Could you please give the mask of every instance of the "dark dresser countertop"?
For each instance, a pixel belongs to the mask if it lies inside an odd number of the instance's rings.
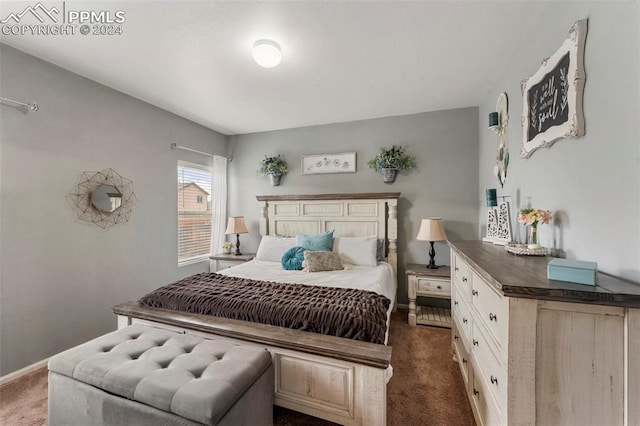
[[[529,256],[515,255],[507,252],[504,247],[480,241],[448,241],[449,246],[464,260],[486,281],[507,296],[512,297],[616,306],[640,308],[640,284],[629,281],[600,272],[597,273],[596,286],[585,285],[552,280],[547,279],[547,264],[553,258],[548,256]]]

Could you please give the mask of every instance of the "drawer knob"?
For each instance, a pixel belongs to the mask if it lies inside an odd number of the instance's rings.
[[[460,303],[458,301],[454,301],[454,305],[458,306],[457,305]]]
[[[472,294],[473,296],[477,296],[478,294],[477,290],[472,290]]]
[[[490,313],[489,316],[490,321],[494,321],[497,322],[497,315],[496,315],[492,313]]]
[[[463,282],[467,282],[467,280],[468,282],[467,277],[463,277],[462,280]]]
[[[463,317],[462,321],[464,322],[462,323],[467,323],[468,322],[467,318]]]
[[[475,396],[479,395],[479,392],[474,386],[473,391],[474,395],[477,395]]]
[[[455,267],[455,271],[459,271],[459,268],[457,267]]]
[[[498,385],[498,379],[492,375],[491,374],[490,379],[491,383],[494,384]]]
[[[478,346],[478,342],[479,344],[478,340],[474,339],[473,340],[473,344],[474,346]]]
[[[443,286],[439,285],[438,284],[437,289],[442,289],[442,287]]]
[[[462,363],[464,364],[468,364],[466,363],[468,362],[466,358],[463,357],[462,359]]]
[[[460,337],[456,334],[455,336],[454,334],[454,340],[456,340],[456,342],[459,338]]]

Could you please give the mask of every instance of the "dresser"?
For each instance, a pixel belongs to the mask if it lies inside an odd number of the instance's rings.
[[[209,257],[210,261],[210,272],[215,272],[235,266],[253,260],[256,254],[252,253],[239,255],[222,253],[220,254],[216,254]]]
[[[596,287],[548,280],[545,273],[549,257],[516,256],[505,251],[504,247],[478,241],[450,242],[452,277],[452,343],[454,359],[459,365],[477,425],[640,425],[640,286],[599,272]]]
[[[417,296],[450,300],[451,296],[451,289],[450,268],[447,266],[441,266],[436,269],[432,269],[428,268],[424,265],[414,264],[408,264],[406,268],[409,305],[408,324],[414,326],[417,324],[436,326],[447,328],[451,328],[451,312],[449,308],[420,305],[416,304]]]

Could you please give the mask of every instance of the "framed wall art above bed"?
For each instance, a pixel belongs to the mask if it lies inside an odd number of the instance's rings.
[[[341,173],[352,173],[356,172],[356,152],[348,152],[350,153],[330,154],[308,155],[303,155],[301,160],[302,164],[301,170],[303,175],[318,174]]]
[[[551,146],[557,139],[578,137],[585,135],[585,123],[583,109],[583,93],[586,78],[584,68],[584,51],[587,28],[587,19],[575,22],[566,39],[558,50],[550,57],[542,61],[542,65],[535,74],[521,83],[524,105],[522,120],[523,132],[523,142],[521,152],[521,158],[527,158],[538,148]]]

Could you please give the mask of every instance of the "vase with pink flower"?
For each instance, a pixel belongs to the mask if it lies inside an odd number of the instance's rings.
[[[529,249],[536,249],[541,247],[538,242],[537,228],[539,224],[548,224],[551,220],[551,216],[550,211],[532,208],[527,208],[525,209],[521,209],[518,218],[518,222],[526,226],[530,226],[530,234],[528,246]]]

